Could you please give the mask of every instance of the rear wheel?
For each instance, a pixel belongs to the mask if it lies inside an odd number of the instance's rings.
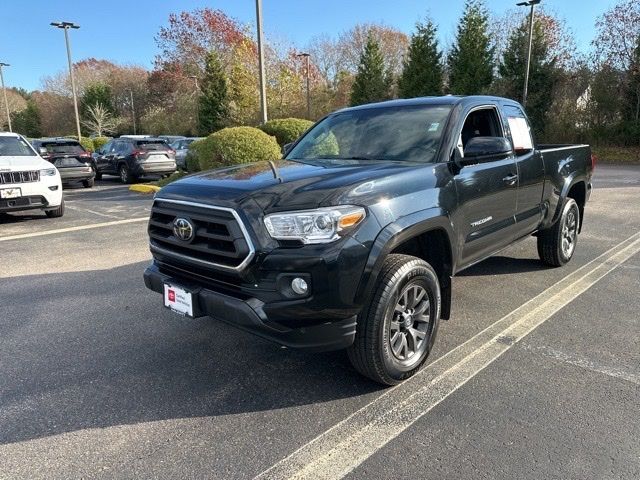
[[[64,200],[62,198],[60,206],[53,210],[49,210],[45,211],[47,217],[51,218],[55,218],[62,217],[64,214],[65,207]]]
[[[564,204],[561,216],[558,220],[551,228],[538,232],[537,243],[539,257],[545,264],[556,267],[566,264],[573,257],[577,243],[580,218],[580,212],[577,204],[574,199],[568,198]]]
[[[92,168],[94,172],[94,179],[97,180],[101,180],[102,178],[102,173],[97,170],[97,167],[93,166]]]
[[[122,183],[127,184],[133,183],[135,180],[135,178],[131,173],[129,169],[126,164],[122,164],[119,168],[119,176]]]
[[[360,373],[384,385],[395,385],[412,376],[421,368],[430,353],[436,334],[439,323],[441,308],[440,287],[436,273],[430,265],[421,259],[407,255],[391,254],[386,258],[377,282],[371,304],[362,311],[359,317],[354,344],[347,351],[353,365]]]
[[[94,179],[92,178],[85,180],[82,183],[85,189],[86,188],[92,188],[94,185]]]

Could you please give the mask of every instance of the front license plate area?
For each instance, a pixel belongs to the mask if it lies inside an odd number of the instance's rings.
[[[21,189],[19,188],[9,188],[7,189],[0,189],[0,198],[4,199],[8,199],[17,198],[21,197]]]
[[[192,293],[181,287],[173,284],[164,283],[164,306],[181,315],[192,318],[194,317],[193,306],[193,297]]]

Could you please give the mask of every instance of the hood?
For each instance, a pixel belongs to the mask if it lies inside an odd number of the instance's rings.
[[[416,175],[416,171],[434,169],[432,164],[420,165],[400,162],[315,160],[313,165],[283,160],[274,163],[275,173],[268,162],[241,165],[229,168],[204,172],[183,178],[164,187],[158,195],[160,197],[231,206],[239,204],[248,199],[254,200],[264,212],[293,209],[302,209],[341,204],[355,204],[366,205],[379,199],[381,194],[392,192],[394,196],[425,187],[427,175]]]
[[[37,170],[51,168],[51,164],[38,156],[0,156],[0,172],[5,171],[20,171]]]

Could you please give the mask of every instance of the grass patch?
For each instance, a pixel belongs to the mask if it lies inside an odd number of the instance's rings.
[[[599,163],[610,163],[633,164],[640,164],[640,147],[601,147],[593,146],[592,151],[597,157]]]
[[[188,175],[188,172],[184,171],[176,171],[168,177],[164,178],[151,182],[152,185],[156,185],[157,186],[162,187],[187,175]]]

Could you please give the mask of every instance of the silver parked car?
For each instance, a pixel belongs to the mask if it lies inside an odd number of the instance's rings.
[[[189,145],[195,141],[203,139],[205,137],[190,137],[176,140],[170,145],[176,153],[176,163],[179,168],[186,169],[186,158],[188,150]]]

